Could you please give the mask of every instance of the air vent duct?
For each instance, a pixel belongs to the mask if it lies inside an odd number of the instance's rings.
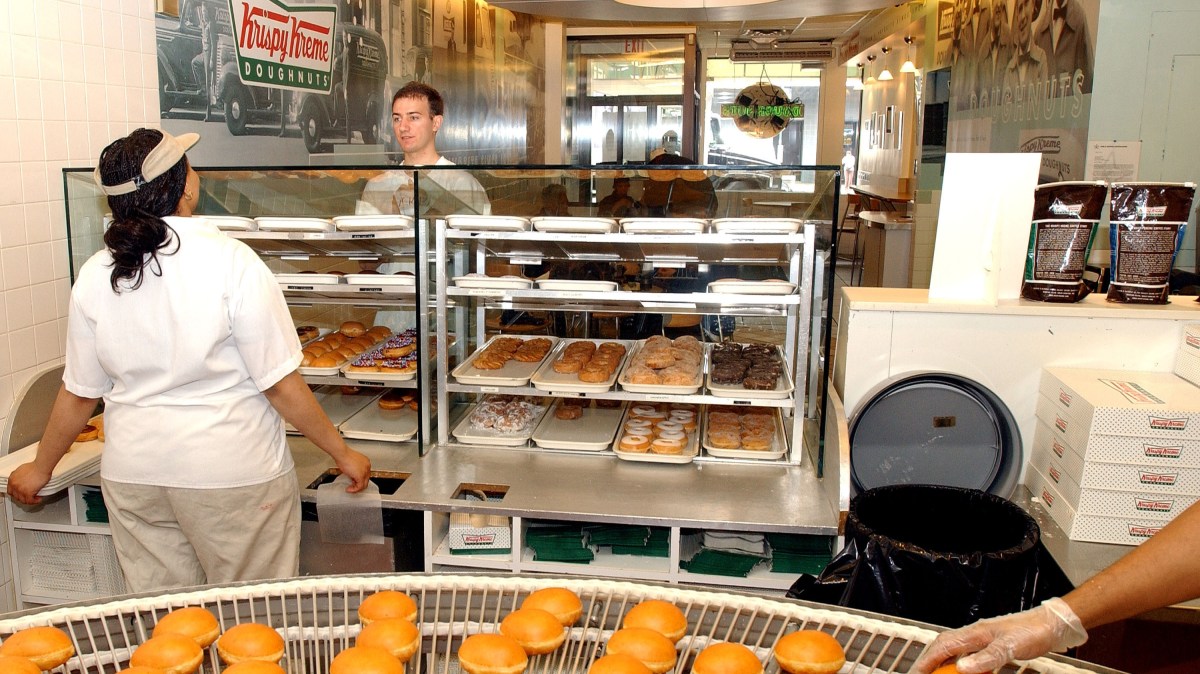
[[[831,43],[825,42],[782,40],[775,40],[768,42],[756,39],[744,39],[734,39],[731,43],[730,60],[734,62],[800,62],[807,66],[822,67],[835,57],[835,49]]]

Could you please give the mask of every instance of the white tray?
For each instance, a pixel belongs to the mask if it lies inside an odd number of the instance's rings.
[[[532,376],[530,382],[536,389],[555,392],[567,392],[590,393],[607,391],[611,388],[629,356],[633,342],[622,340],[596,340],[564,339],[555,346],[544,360],[543,364]],[[559,373],[553,369],[554,363],[570,342],[591,341],[598,345],[604,342],[614,342],[624,345],[626,349],[625,353],[610,377],[602,382],[584,382],[580,380],[577,373]]]
[[[702,219],[686,218],[624,218],[620,220],[621,229],[626,233],[637,234],[688,234],[703,233],[707,222]]]
[[[312,274],[290,273],[275,273],[276,282],[281,285],[287,286],[291,289],[304,289],[314,286],[324,286],[340,284],[343,277],[335,274]]]
[[[417,411],[407,407],[399,409],[386,410],[379,407],[377,398],[373,398],[371,404],[362,409],[340,425],[339,429],[347,439],[376,440],[390,442],[400,442],[408,440],[416,435],[418,423]]]
[[[537,216],[531,219],[532,225],[535,230],[548,233],[611,233],[615,231],[618,223],[614,218],[586,217]]]
[[[682,453],[677,455],[661,454],[655,454],[648,451],[644,453],[632,452],[624,452],[619,449],[620,440],[624,432],[618,431],[611,444],[614,453],[621,459],[638,462],[673,464],[686,464],[692,462],[699,452],[699,433],[700,425],[696,429],[687,433],[687,441]],[[621,417],[620,427],[623,428],[630,409],[626,407],[626,413]]]
[[[749,234],[789,234],[798,232],[802,222],[798,219],[784,218],[722,218],[713,221],[714,230],[718,233]]]
[[[624,412],[624,407],[608,408],[594,407],[591,401],[582,401],[590,405],[583,408],[581,416],[577,419],[567,420],[558,419],[555,415],[557,408],[564,401],[559,401],[542,419],[532,436],[533,443],[542,448],[587,451],[604,451],[609,450],[620,427]]]
[[[528,218],[517,216],[506,216],[472,215],[459,214],[446,216],[447,225],[451,228],[466,231],[506,231],[510,232],[527,231],[531,228]]]
[[[318,386],[313,392],[315,397],[335,427],[346,420],[369,404],[374,404],[382,394],[383,390],[377,390],[372,393],[348,394],[341,393],[341,386],[335,385]],[[300,433],[292,424],[285,422],[285,431],[291,434]]]
[[[616,290],[618,283],[609,281],[588,280],[549,279],[537,280],[538,289],[543,290],[589,292],[607,292]]]
[[[470,418],[476,407],[472,404],[451,433],[462,443],[510,447],[523,446],[527,443],[538,426],[547,409],[546,407],[540,406],[535,409],[534,417],[526,429],[519,433],[510,434],[497,432],[491,429],[478,429],[471,427]]]
[[[707,368],[706,385],[711,394],[736,399],[780,399],[789,397],[794,390],[794,384],[781,349],[776,345],[775,354],[782,366],[782,372],[777,381],[775,389],[765,390],[746,389],[740,384],[717,384],[712,381],[712,364]]]
[[[694,381],[695,385],[635,384],[629,382],[627,372],[633,362],[633,355],[646,345],[644,341],[637,343],[627,356],[625,363],[620,372],[617,381],[625,391],[636,393],[653,394],[687,395],[697,393],[704,381],[704,357],[701,358],[701,364]]]
[[[367,372],[351,371],[347,368],[358,358],[356,357],[350,359],[338,369],[342,376],[349,380],[365,384],[369,384],[374,382],[385,383],[405,381],[412,380],[416,375],[416,371],[408,372]]]
[[[760,295],[792,295],[796,290],[796,285],[792,283],[783,281],[754,281],[732,280],[722,280],[709,283],[707,287],[709,293],[718,293]]]
[[[719,448],[711,447],[707,441],[707,418],[703,425],[702,446],[710,456],[722,458],[729,458],[763,460],[774,460],[783,457],[787,450],[786,437],[783,430],[781,413],[777,409],[773,415],[773,440],[770,448],[763,450],[754,450]]]
[[[511,275],[497,277],[479,276],[456,276],[452,280],[457,287],[473,289],[491,289],[504,290],[527,289],[532,288],[533,280]]]
[[[344,277],[347,284],[366,286],[407,286],[411,287],[415,286],[415,276],[408,274],[360,274],[348,274]]]
[[[330,220],[322,218],[304,217],[273,217],[255,217],[260,230],[267,231],[302,232],[330,232],[334,230],[334,223]]]
[[[72,443],[71,447],[54,468],[48,482],[36,495],[43,496],[56,493],[68,487],[76,481],[98,471],[104,442],[99,440]],[[7,490],[9,476],[17,467],[34,459],[38,449],[38,442],[24,448],[13,451],[0,458],[0,491]],[[95,417],[88,421],[95,426]]]
[[[491,339],[451,372],[459,383],[489,386],[524,386],[528,384],[531,376],[535,373],[545,359],[535,362],[523,362],[512,359],[506,362],[502,368],[495,370],[486,370],[473,367],[472,363],[492,342],[501,337],[513,337],[524,340],[533,339],[543,336],[498,335]],[[553,342],[548,353],[552,353],[558,337],[545,337]]]
[[[413,220],[411,216],[403,215],[360,215],[338,216],[331,219],[337,230],[346,231],[378,231],[411,229],[413,225]]]
[[[219,216],[199,216],[207,220],[209,224],[216,226],[219,230],[226,231],[256,231],[258,228],[258,223],[252,218],[236,216],[229,216],[221,215]]]

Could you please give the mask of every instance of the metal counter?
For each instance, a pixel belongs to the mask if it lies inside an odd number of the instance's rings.
[[[453,511],[551,519],[823,535],[838,535],[838,514],[810,465],[711,463],[669,465],[629,462],[615,457],[491,448],[434,447],[425,457],[418,457],[415,443],[352,441],[351,445],[371,458],[374,470],[406,473],[410,475],[394,493],[383,495],[384,507],[440,512]],[[334,465],[330,458],[301,436],[289,437],[301,487],[306,487]],[[453,498],[463,484],[503,485],[508,488],[502,502],[470,502]],[[302,500],[315,501],[315,490],[302,489]]]

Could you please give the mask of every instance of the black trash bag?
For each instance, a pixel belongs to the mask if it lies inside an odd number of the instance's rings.
[[[951,627],[959,627],[978,620],[1032,607],[1038,578],[1038,545],[1041,533],[1036,522],[1016,504],[984,491],[932,485],[894,485],[867,490],[852,499],[845,528],[846,544],[818,576],[804,575],[787,591],[790,597],[866,610]]]

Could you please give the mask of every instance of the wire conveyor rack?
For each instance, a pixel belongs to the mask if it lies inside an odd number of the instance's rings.
[[[773,597],[669,586],[581,578],[426,574],[372,575],[330,576],[196,588],[169,593],[115,598],[0,616],[0,639],[30,626],[51,625],[64,629],[76,644],[76,654],[56,671],[110,674],[125,668],[134,649],[149,638],[157,620],[174,609],[198,605],[211,611],[224,629],[246,621],[270,625],[284,637],[286,648],[281,666],[290,674],[327,674],[333,656],[353,644],[360,628],[356,610],[364,598],[384,588],[406,592],[418,603],[422,646],[406,667],[409,674],[460,674],[455,654],[465,637],[475,633],[497,631],[500,621],[537,588],[555,586],[571,589],[581,597],[584,611],[562,647],[549,654],[530,658],[528,674],[585,674],[590,664],[604,653],[604,645],[630,607],[645,599],[662,599],[676,604],[688,617],[689,631],[678,643],[679,656],[672,674],[689,674],[695,655],[712,642],[731,641],[747,645],[762,659],[766,674],[781,674],[772,654],[774,644],[783,635],[799,629],[820,629],[833,635],[845,648],[847,661],[842,674],[905,673],[924,647],[936,634],[935,630],[857,612]],[[1001,672],[1058,674],[1109,673],[1112,669],[1083,669],[1088,664],[1059,658],[1041,658],[1018,665],[1007,665]],[[224,668],[211,645],[199,672],[206,674],[220,673]]]

